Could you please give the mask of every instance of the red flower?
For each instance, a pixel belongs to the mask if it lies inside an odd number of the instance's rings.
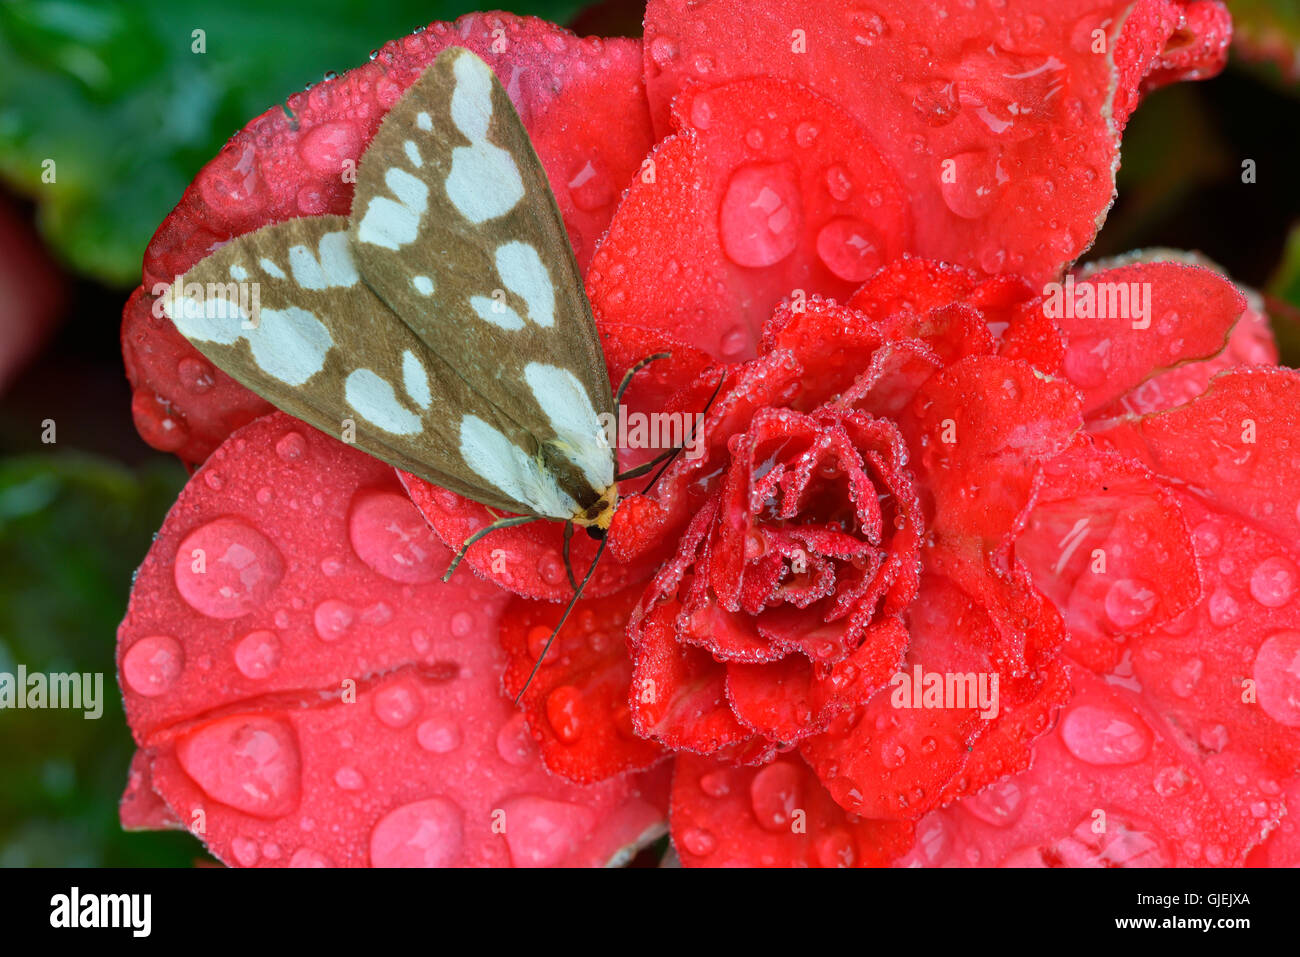
[[[127,306],[123,338],[142,435],[200,467],[142,566],[119,638],[120,675],[139,752],[122,812],[129,826],[189,826],[229,864],[580,864],[604,861],[653,834],[668,804],[676,852],[686,864],[1288,864],[1300,854],[1296,831],[1279,823],[1300,798],[1298,479],[1290,437],[1300,412],[1300,377],[1278,367],[1264,317],[1218,274],[1185,258],[1139,259],[1063,274],[1090,243],[1112,195],[1119,131],[1144,89],[1219,69],[1230,30],[1218,2],[1045,3],[986,22],[983,12],[892,3],[808,11],[799,3],[650,3],[642,42],[581,40],[540,21],[476,15],[393,42],[374,61],[257,118],[200,175],[149,247],[143,288]],[[453,547],[489,520],[482,507],[376,462],[285,417],[214,370],[151,311],[151,293],[225,240],[275,219],[348,210],[340,163],[357,158],[387,108],[444,45],[474,48],[505,81],[549,174],[589,288],[613,380],[648,353],[672,351],[633,380],[628,411],[695,416],[711,399],[698,445],[652,487],[625,486],[604,565],[515,712],[512,706],[569,593],[557,527],[536,524],[498,532],[475,546],[452,584],[437,581]],[[654,450],[621,449],[623,467],[646,461]],[[594,546],[575,538],[575,568]]]

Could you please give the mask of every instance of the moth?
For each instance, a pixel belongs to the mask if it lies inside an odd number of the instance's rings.
[[[179,331],[218,367],[277,407],[337,438],[346,438],[366,453],[489,507],[511,513],[467,539],[447,572],[448,578],[472,542],[498,528],[541,519],[564,521],[566,565],[575,593],[555,631],[559,631],[595,567],[578,584],[567,562],[569,539],[576,526],[599,540],[598,562],[619,494],[616,455],[604,429],[632,375],[655,355],[632,368],[613,396],[590,307],[547,176],[509,97],[488,66],[467,48],[444,50],[389,111],[358,166],[351,214],[296,218],[238,237],[203,259],[175,282],[162,307]]]

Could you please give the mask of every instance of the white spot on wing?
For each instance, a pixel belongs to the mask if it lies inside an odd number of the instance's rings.
[[[499,301],[488,297],[480,296],[472,296],[469,303],[479,317],[490,323],[504,329],[512,331],[522,329],[525,324],[524,320],[510,307]]]
[[[269,275],[277,279],[285,279],[286,275],[278,265],[268,258],[263,257],[259,261],[260,267]]]
[[[567,369],[534,361],[524,368],[525,380],[558,438],[564,455],[581,470],[594,490],[603,491],[614,481],[614,464],[606,433],[595,413],[591,400],[579,379]]]
[[[409,139],[404,142],[404,150],[410,163],[417,169],[423,167],[423,161],[421,156],[415,143]]]
[[[327,327],[311,312],[295,306],[280,310],[260,308],[258,325],[249,328],[249,314],[236,303],[222,297],[210,296],[203,299],[183,298],[176,302],[168,298],[164,300],[164,308],[180,332],[188,339],[231,346],[241,338],[247,339],[254,362],[267,374],[291,386],[303,385],[321,370],[333,342]]]
[[[470,146],[453,148],[451,169],[444,184],[448,199],[466,219],[477,224],[505,215],[519,203],[525,192],[518,168],[511,155],[487,139],[493,109],[491,71],[482,61],[466,51],[456,59],[453,68],[456,84],[451,98],[450,111],[453,124],[470,142]]]
[[[577,510],[576,503],[536,461],[508,439],[504,434],[483,420],[473,415],[464,415],[460,428],[460,452],[467,466],[487,482],[510,498],[524,504],[535,514],[558,519],[570,518]]]
[[[431,393],[427,373],[417,356],[409,350],[404,350],[403,355],[403,384],[406,392],[420,408],[427,409],[431,403]]]
[[[419,224],[428,204],[428,186],[421,180],[407,171],[394,167],[386,171],[384,181],[396,200],[383,196],[375,196],[369,204],[358,228],[357,237],[360,241],[395,251],[412,242],[418,237]]]
[[[247,280],[249,275],[246,269],[239,264],[235,264],[230,267],[229,272],[232,278],[239,282],[243,282]]]
[[[432,131],[432,120],[427,112],[422,111],[417,114],[417,127],[423,131]]]
[[[295,282],[305,289],[320,290],[335,287],[351,287],[358,281],[358,275],[351,254],[346,233],[342,230],[322,235],[316,255],[304,245],[296,245],[290,248],[288,254],[290,270]]]
[[[412,278],[412,283],[414,287],[421,295],[430,296],[434,290],[434,283],[430,277],[423,275],[417,275]]]
[[[398,401],[392,385],[369,369],[361,368],[349,374],[345,383],[345,397],[347,402],[362,417],[384,431],[398,435],[416,435],[423,429],[420,418],[403,407]]]
[[[539,325],[548,328],[554,325],[555,294],[550,275],[533,245],[518,240],[502,244],[496,251],[495,260],[498,272],[506,287],[521,297],[527,305],[528,318]]]

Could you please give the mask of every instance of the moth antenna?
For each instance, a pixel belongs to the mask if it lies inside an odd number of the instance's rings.
[[[565,522],[563,538],[563,558],[565,567],[569,582],[574,591],[577,591],[578,585],[574,575],[570,558],[570,544],[574,529],[574,523],[571,519]]]
[[[448,582],[472,545],[490,533],[499,529],[520,525],[538,520],[538,516],[517,516],[508,518],[499,519],[468,537],[456,554],[442,578],[443,583]]]
[[[615,409],[620,405],[624,393],[629,386],[634,375],[652,362],[661,359],[670,357],[672,353],[662,352],[644,358],[629,368],[623,377],[615,394]]]
[[[666,461],[662,465],[646,487],[642,490],[641,494],[648,494],[652,489],[675,459],[694,438],[693,429],[691,436],[686,439],[683,445],[671,450]],[[727,377],[726,370],[724,369],[718,383],[701,413],[706,416]]]
[[[584,577],[567,605],[563,614],[550,635],[535,663],[531,672],[514,700],[514,704],[518,706],[524,694],[537,674],[552,644],[569,617],[587,584],[591,578],[603,554],[608,538],[602,538],[592,562]]]

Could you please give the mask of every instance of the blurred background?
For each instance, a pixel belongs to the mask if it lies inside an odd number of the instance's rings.
[[[149,449],[134,431],[118,342],[122,306],[139,279],[143,249],[200,167],[249,119],[332,70],[347,70],[384,42],[436,19],[450,19],[483,5],[463,0],[0,0],[0,672],[101,671],[106,676],[104,715],[88,722],[79,711],[0,711],[0,866],[191,866],[204,858],[188,834],[122,833],[116,811],[133,748],[115,684],[114,643],[132,576],[187,475],[176,460]],[[1288,366],[1300,359],[1300,0],[1227,0],[1238,25],[1230,67],[1214,81],[1173,85],[1147,99],[1128,124],[1119,179],[1120,196],[1089,259],[1152,245],[1197,249],[1264,294]],[[586,34],[638,36],[643,5],[635,0],[522,0],[497,7],[544,17]],[[193,29],[202,27],[214,52],[198,58],[189,51]],[[1242,161],[1255,160],[1257,183],[1241,184]],[[42,182],[43,160],[57,158],[56,182]],[[55,443],[42,442],[48,420],[55,422]]]

